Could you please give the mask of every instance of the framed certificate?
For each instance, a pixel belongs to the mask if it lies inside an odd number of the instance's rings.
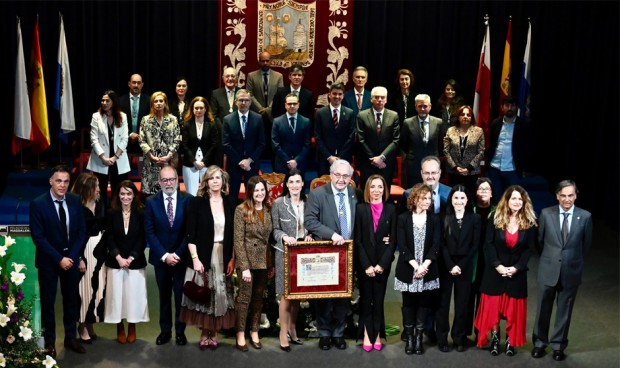
[[[295,245],[284,244],[284,298],[293,300],[300,299],[347,298],[352,297],[353,283],[353,241],[349,240],[339,246],[332,245],[332,241],[299,242]]]

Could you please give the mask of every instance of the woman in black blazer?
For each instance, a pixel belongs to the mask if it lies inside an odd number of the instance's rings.
[[[108,251],[106,261],[107,271],[105,317],[105,323],[117,323],[117,341],[122,344],[126,342],[133,343],[136,339],[136,322],[149,322],[146,281],[146,269],[147,263],[145,255],[146,242],[144,234],[144,221],[143,210],[144,206],[140,200],[138,191],[134,183],[128,180],[124,180],[120,183],[112,201],[112,205],[107,217],[106,236]],[[122,320],[124,317],[128,323],[128,332],[126,336]]]
[[[459,184],[453,187],[448,198],[447,206],[442,226],[443,230],[439,266],[441,290],[441,301],[437,316],[437,334],[439,351],[448,352],[448,333],[450,331],[449,314],[453,286],[454,288],[454,316],[451,335],[454,344],[458,352],[464,351],[464,345],[466,338],[467,309],[473,274],[473,256],[477,251],[480,240],[480,217],[471,211],[465,186]]]
[[[439,286],[438,270],[436,263],[440,242],[441,228],[439,217],[434,214],[433,210],[428,210],[432,203],[432,188],[420,182],[413,187],[407,201],[408,211],[398,216],[397,233],[397,242],[400,248],[400,252],[396,268],[394,290],[402,292],[403,300],[402,312],[406,338],[405,353],[410,354],[423,354],[424,350],[422,346],[424,326],[429,309],[432,308]]]
[[[384,301],[387,283],[394,254],[396,239],[396,213],[394,205],[387,202],[389,195],[389,190],[384,178],[379,175],[371,175],[367,181],[364,192],[364,203],[358,203],[356,209],[355,242],[358,265],[358,280],[360,292],[361,311],[358,336],[363,336],[363,349],[368,352],[374,349],[379,351],[383,348],[380,338],[385,337]]]
[[[181,126],[187,112],[191,110],[189,106],[188,102],[191,98],[187,95],[188,87],[187,81],[184,76],[180,76],[176,78],[175,93],[169,96],[175,96],[170,98],[169,105],[170,113],[176,117]]]
[[[502,318],[506,318],[506,336],[505,351],[508,356],[514,355],[514,346],[522,346],[527,342],[525,333],[527,317],[527,264],[536,241],[537,233],[536,217],[530,197],[524,189],[516,184],[506,189],[499,202],[496,211],[491,214],[487,228],[485,250],[487,261],[481,285],[481,302],[475,322],[475,326],[479,331],[477,346],[482,347],[488,343],[488,332],[492,331],[492,337],[490,351],[494,356],[499,354],[499,323]]]
[[[221,145],[220,132],[211,108],[206,98],[198,96],[192,100],[184,117],[184,123],[181,129],[182,140],[180,152],[183,154],[183,168],[182,170],[183,178],[186,188],[186,192],[196,196],[201,181],[209,166],[215,164],[214,155],[218,146]]]

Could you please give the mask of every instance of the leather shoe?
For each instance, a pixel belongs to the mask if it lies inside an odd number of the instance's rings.
[[[170,332],[161,332],[156,339],[156,344],[158,345],[162,345],[168,343],[171,339],[172,336]]]
[[[438,347],[438,349],[442,352],[449,352],[450,350],[448,346],[443,344],[439,344]]]
[[[250,344],[253,348],[258,349],[262,349],[262,345],[260,341],[256,342],[251,339],[250,340]]]
[[[280,349],[283,351],[288,352],[292,351],[291,350],[290,344],[289,346],[284,346],[280,345]]]
[[[179,345],[186,345],[187,343],[187,339],[184,333],[181,333],[176,335],[176,344]]]
[[[464,345],[457,345],[456,347],[456,351],[459,352],[464,352],[465,348],[464,349]]]
[[[554,350],[553,353],[553,359],[556,361],[562,361],[565,359],[565,355],[562,350]]]
[[[241,345],[237,345],[239,344],[235,343],[235,348],[243,352],[248,352],[249,350],[249,349],[247,345],[248,344]]]
[[[293,340],[290,334],[287,334],[289,340],[292,344],[297,345],[303,345],[303,341],[298,338],[294,339]]]
[[[79,338],[80,342],[84,344],[87,344],[91,345],[93,340],[91,339],[93,338],[87,339]]]
[[[540,358],[544,356],[545,354],[545,349],[540,347],[534,347],[531,353],[531,356],[534,358]]]
[[[66,348],[80,354],[86,353],[86,349],[83,346],[78,340],[74,339],[65,339],[64,344],[65,348]]]
[[[338,349],[342,350],[346,349],[347,346],[345,341],[344,338],[340,337],[333,337],[332,340],[333,345]]]
[[[428,339],[431,344],[433,344],[437,343],[438,339],[436,333],[436,332],[433,327],[432,329],[425,329],[424,332],[427,336]]]
[[[320,337],[319,342],[319,348],[323,350],[330,350],[331,346],[330,338],[328,337]]]
[[[54,343],[46,343],[45,346],[45,353],[55,359],[57,354],[56,352],[55,345]]]

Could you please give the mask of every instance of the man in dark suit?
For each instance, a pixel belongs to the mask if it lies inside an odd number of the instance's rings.
[[[141,154],[142,152],[138,144],[139,139],[140,123],[143,117],[150,113],[150,98],[146,93],[142,95],[142,90],[144,85],[143,80],[140,74],[132,74],[128,83],[129,89],[129,93],[121,96],[119,102],[121,109],[128,116],[128,126],[129,140],[127,148],[129,153]]]
[[[488,166],[487,176],[493,182],[493,190],[496,198],[500,198],[505,189],[511,185],[519,184],[521,178],[528,169],[536,152],[535,136],[528,121],[517,116],[517,105],[516,98],[512,96],[506,96],[502,103],[503,117],[498,118],[493,121],[489,130],[489,148],[486,155]]]
[[[358,66],[353,70],[352,77],[354,85],[354,88],[345,92],[344,97],[343,105],[351,109],[356,113],[369,108],[372,107],[371,96],[370,91],[364,88],[368,77],[368,72],[366,68],[362,66]]]
[[[342,105],[344,90],[344,86],[340,83],[332,83],[329,89],[329,95],[330,104],[319,109],[316,114],[315,130],[318,158],[318,176],[329,174],[329,168],[333,162],[339,159],[343,159],[351,162],[355,140],[356,124],[356,114],[349,108]]]
[[[417,115],[407,119],[402,123],[400,146],[405,153],[405,157],[406,187],[411,187],[424,179],[419,175],[421,168],[421,159],[429,155],[438,156],[443,153],[443,140],[447,127],[445,127],[441,119],[428,115],[432,108],[430,96],[424,94],[420,94],[415,97],[415,104]]]
[[[52,358],[56,356],[55,344],[56,334],[55,312],[54,308],[58,281],[60,281],[63,303],[63,321],[65,333],[64,346],[69,349],[79,353],[86,353],[85,349],[76,339],[76,323],[79,318],[80,299],[78,286],[81,275],[78,268],[81,253],[86,240],[85,222],[80,198],[72,193],[68,193],[70,181],[70,175],[67,168],[63,166],[57,166],[52,169],[52,174],[49,180],[51,188],[49,193],[45,193],[33,200],[30,204],[30,226],[33,241],[36,247],[35,265],[38,269],[38,278],[40,294],[41,314],[41,320],[46,351]]]
[[[222,126],[225,116],[238,110],[235,103],[235,99],[237,91],[237,72],[235,68],[229,67],[225,67],[223,73],[222,78],[224,83],[224,87],[213,90],[210,99],[210,103],[214,116],[218,118],[216,126],[219,132],[222,132]],[[214,152],[215,163],[219,166],[223,168],[223,160],[224,152],[223,148],[219,147]]]
[[[275,154],[275,162],[274,171],[280,173],[285,173],[292,169],[296,168],[305,174],[307,167],[307,162],[310,149],[311,132],[309,119],[298,113],[299,105],[299,99],[296,95],[290,94],[286,97],[286,113],[274,119],[271,137],[272,147]]]
[[[574,205],[578,192],[575,182],[571,180],[564,180],[557,185],[556,196],[560,206],[552,206],[541,211],[539,233],[539,246],[542,250],[538,270],[538,290],[537,311],[532,340],[534,344],[532,355],[535,359],[544,356],[546,345],[551,345],[554,360],[560,361],[565,359],[564,351],[568,343],[568,335],[571,317],[577,291],[581,281],[584,259],[592,243],[592,235],[593,227],[590,213]],[[553,335],[549,341],[549,329],[554,301],[557,297],[557,303],[556,316]]]
[[[236,202],[242,181],[246,183],[249,178],[258,174],[261,155],[265,147],[265,140],[263,124],[263,120],[259,114],[250,110],[250,93],[244,89],[237,90],[236,101],[237,111],[226,116],[223,123],[222,143],[223,149],[227,156],[226,170],[230,177],[230,185],[229,196]]]
[[[426,156],[421,161],[421,167],[420,174],[422,178],[422,182],[430,187],[432,191],[432,196],[433,204],[430,206],[434,213],[439,214],[445,211],[450,192],[452,188],[440,182],[439,179],[441,176],[440,161],[438,157],[434,156]],[[406,204],[408,196],[411,192],[412,188],[408,188],[404,193],[402,198],[399,202],[399,213],[406,211]]]
[[[330,169],[331,183],[312,190],[309,195],[304,212],[304,225],[316,240],[331,240],[334,245],[340,245],[353,238],[357,198],[354,190],[349,184],[353,170],[348,161],[340,159],[334,162]],[[329,350],[332,344],[339,349],[346,349],[346,343],[343,337],[345,326],[346,313],[350,303],[350,299],[334,298],[332,299],[319,299],[315,301],[319,338],[319,348],[323,350]]]
[[[282,115],[286,112],[285,105],[286,96],[292,93],[298,96],[300,102],[299,109],[299,113],[310,120],[313,129],[315,100],[314,102],[313,92],[305,88],[301,87],[302,82],[305,76],[305,70],[300,64],[294,64],[288,69],[289,73],[290,86],[279,87],[273,99],[272,108],[272,116],[277,117]]]
[[[159,292],[160,312],[160,333],[155,341],[158,346],[170,342],[172,335],[172,311],[171,298],[174,291],[176,345],[184,345],[188,342],[184,332],[186,325],[179,320],[185,273],[186,268],[182,258],[186,256],[187,245],[185,219],[191,196],[178,190],[178,179],[176,170],[171,166],[164,166],[159,173],[159,181],[161,190],[147,199],[145,211],[145,234],[150,247],[149,262],[153,264]]]
[[[361,111],[357,116],[357,132],[360,148],[360,157],[355,162],[359,166],[361,173],[360,187],[363,187],[368,177],[373,174],[379,174],[383,176],[388,186],[391,185],[393,173],[396,165],[396,157],[399,153],[400,127],[397,112],[384,108],[387,98],[387,89],[383,87],[374,87],[371,92],[372,108]]]

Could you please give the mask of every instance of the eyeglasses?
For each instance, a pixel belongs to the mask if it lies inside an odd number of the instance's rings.
[[[432,172],[422,172],[422,175],[425,176],[435,176],[439,174],[439,171],[434,171]]]
[[[160,181],[163,183],[173,183],[178,179],[176,178],[160,178]]]
[[[338,179],[342,179],[346,180],[352,177],[351,176],[351,175],[346,174],[332,173],[333,176]]]

